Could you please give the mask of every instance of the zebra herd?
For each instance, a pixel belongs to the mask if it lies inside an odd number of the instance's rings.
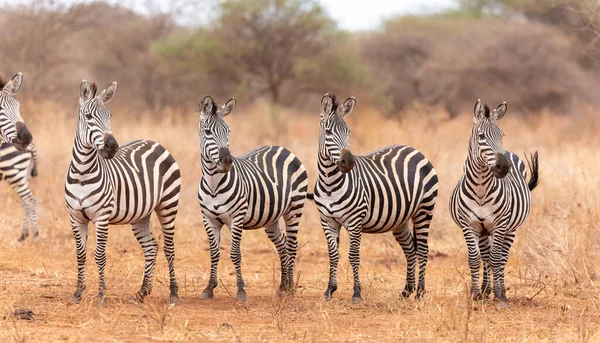
[[[291,151],[279,146],[262,146],[236,158],[229,151],[229,128],[224,119],[235,110],[236,102],[233,98],[220,107],[208,94],[200,103],[199,131],[202,168],[198,197],[208,238],[211,261],[210,278],[200,298],[211,299],[218,283],[217,268],[220,257],[220,231],[225,224],[231,232],[231,258],[236,270],[237,300],[246,301],[240,250],[242,231],[263,228],[279,253],[281,265],[280,295],[290,294],[293,290],[298,229],[306,198],[315,201],[329,250],[329,281],[323,297],[328,301],[336,290],[340,231],[342,226],[348,230],[350,241],[349,258],[354,278],[353,302],[361,302],[361,286],[359,275],[361,237],[363,233],[383,233],[391,231],[407,259],[406,283],[400,297],[409,297],[413,292],[419,300],[425,293],[425,276],[428,254],[428,234],[438,193],[438,176],[431,162],[414,147],[398,145],[384,147],[363,155],[353,155],[349,142],[350,130],[345,120],[355,107],[356,101],[352,96],[340,104],[334,95],[325,94],[321,100],[318,159],[318,175],[313,194],[308,192],[308,176],[303,164]],[[174,267],[174,236],[181,184],[179,167],[173,156],[160,144],[149,140],[138,140],[119,146],[111,131],[111,114],[106,105],[114,98],[117,88],[116,82],[99,92],[96,85],[84,80],[80,86],[79,110],[71,161],[66,177],[65,199],[76,244],[78,279],[72,302],[79,302],[86,287],[85,269],[87,252],[88,223],[95,225],[96,245],[94,256],[99,272],[98,300],[100,305],[105,303],[106,245],[109,225],[131,224],[133,233],[142,247],[145,263],[142,285],[134,299],[140,302],[152,291],[153,272],[159,247],[151,232],[149,223],[152,212],[156,212],[164,238],[164,253],[170,269],[170,304],[179,304],[178,287]],[[452,194],[450,202],[451,216],[463,232],[468,248],[468,260],[471,271],[471,294],[474,300],[487,298],[493,290],[495,300],[503,304],[507,302],[504,271],[516,230],[530,213],[531,192],[539,183],[537,151],[527,162],[531,175],[528,183],[526,166],[517,155],[504,150],[502,142],[503,133],[498,124],[508,109],[505,102],[493,110],[478,100],[475,105],[472,130],[463,174]],[[28,187],[29,176],[37,176],[36,154],[32,136],[20,115],[20,104],[15,98],[24,80],[20,72],[7,83],[0,82],[0,179],[8,182],[20,197],[24,213],[22,241],[30,234],[38,236],[36,201]],[[483,263],[483,281],[479,288],[480,268]],[[285,222],[285,233],[279,225],[279,218]]]

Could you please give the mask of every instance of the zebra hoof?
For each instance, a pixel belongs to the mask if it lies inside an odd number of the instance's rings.
[[[100,307],[105,307],[107,302],[107,298],[103,296],[99,297],[99,298],[97,302],[97,306]]]
[[[22,242],[26,240],[28,236],[29,235],[23,234],[23,236],[22,234],[18,240],[18,242]]]
[[[246,302],[247,300],[246,292],[244,291],[242,291],[237,293],[237,300],[240,302]]]
[[[171,294],[170,297],[170,305],[178,305],[180,304],[180,300],[177,294]]]
[[[204,290],[201,295],[200,298],[200,299],[204,300],[208,299],[212,299],[214,298],[214,294],[213,291]]]
[[[352,303],[354,304],[358,304],[362,303],[362,298],[359,296],[353,296],[352,299]]]
[[[79,304],[81,300],[81,295],[78,295],[74,294],[71,299],[71,302],[75,304]]]

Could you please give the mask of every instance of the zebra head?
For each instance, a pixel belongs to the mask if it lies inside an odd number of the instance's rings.
[[[328,160],[337,165],[342,173],[347,173],[351,171],[355,164],[355,159],[350,149],[349,140],[350,129],[344,119],[344,117],[351,113],[356,103],[355,97],[349,97],[340,107],[334,95],[325,94],[322,99],[321,104],[321,113],[319,137],[319,150],[320,158]]]
[[[22,85],[23,79],[22,73],[18,73],[8,83],[4,84],[0,79],[0,143],[5,142],[13,145],[18,149],[22,151],[26,149],[31,143],[33,138],[31,134],[20,115],[20,103],[14,97],[19,91]]]
[[[206,95],[199,105],[200,109],[200,115],[199,132],[202,157],[216,165],[218,171],[222,173],[226,173],[231,169],[233,161],[229,148],[228,137],[230,130],[225,122],[224,118],[232,112],[236,106],[236,102],[233,98],[227,101],[227,103],[220,108],[209,95]]]
[[[472,157],[477,164],[487,166],[496,178],[502,178],[506,176],[510,170],[511,164],[505,156],[505,151],[503,147],[503,138],[504,134],[498,125],[498,120],[502,119],[506,112],[507,108],[506,102],[504,102],[491,112],[487,104],[482,104],[481,100],[477,100],[474,109],[474,124],[471,135],[470,142],[470,149]]]
[[[119,148],[118,143],[112,134],[110,123],[111,114],[105,105],[112,100],[116,92],[117,84],[115,81],[98,95],[96,83],[90,84],[87,80],[83,80],[80,86],[80,96],[79,121],[77,134],[80,142],[86,148],[95,148],[101,157],[108,159],[113,158]]]

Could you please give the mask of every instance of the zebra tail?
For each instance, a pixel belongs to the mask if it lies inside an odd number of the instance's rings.
[[[527,155],[526,158],[527,162],[530,172],[531,176],[528,185],[529,190],[532,191],[538,186],[540,181],[539,176],[539,168],[538,153],[536,150],[532,155],[531,153],[531,158],[527,158]]]
[[[311,200],[315,201],[314,200],[314,193],[307,193],[306,195],[306,199]]]

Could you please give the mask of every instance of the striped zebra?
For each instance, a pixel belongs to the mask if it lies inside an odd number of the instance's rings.
[[[258,229],[264,227],[269,238],[274,244],[280,256],[281,268],[280,295],[292,291],[294,266],[296,254],[298,225],[302,214],[307,190],[307,173],[299,159],[287,149],[276,146],[264,146],[253,150],[239,157],[233,157],[230,152],[228,138],[230,130],[223,119],[235,109],[236,103],[232,98],[220,108],[208,94],[200,104],[200,115],[199,132],[203,175],[199,183],[198,197],[203,215],[204,225],[209,239],[211,260],[211,269],[209,283],[201,295],[202,299],[214,298],[214,289],[217,285],[217,268],[220,256],[220,233],[223,225],[227,225],[231,232],[231,259],[236,268],[237,297],[238,301],[246,301],[246,296],[241,268],[241,254],[240,249],[242,230]],[[278,221],[282,217],[287,228],[285,234],[281,230]]]
[[[490,273],[493,273],[493,286],[494,296],[502,305],[507,302],[504,280],[504,272],[510,248],[514,241],[516,230],[525,220],[530,211],[531,199],[530,193],[539,183],[538,171],[539,167],[537,151],[527,160],[531,174],[528,184],[526,180],[526,166],[517,155],[503,149],[503,133],[497,122],[506,114],[507,104],[502,102],[493,112],[478,99],[474,108],[474,124],[471,132],[467,158],[464,165],[463,174],[453,192],[450,201],[450,212],[453,219],[462,230],[467,244],[469,265],[471,272],[471,294],[474,300],[485,299],[491,294]],[[483,260],[484,273],[480,291],[479,287],[480,267]]]
[[[356,102],[355,97],[348,98],[340,107],[334,95],[325,94],[321,102],[321,115],[319,137],[318,170],[319,175],[314,190],[314,199],[320,213],[321,222],[328,245],[330,266],[329,283],[324,295],[324,300],[330,300],[337,287],[337,267],[339,259],[339,236],[342,225],[348,230],[350,242],[349,259],[353,270],[354,284],[353,302],[361,302],[361,286],[359,278],[360,247],[362,233],[382,233],[391,231],[404,252],[407,260],[406,286],[400,295],[405,298],[415,291],[415,277],[417,261],[420,269],[416,296],[419,300],[425,294],[425,274],[428,255],[428,234],[438,191],[438,179],[435,169],[427,158],[417,150],[409,146],[395,145],[379,149],[361,156],[355,156],[350,152],[349,137],[350,130],[344,118],[352,112]],[[413,228],[408,227],[411,219]]]
[[[18,241],[24,241],[31,232],[35,238],[39,235],[36,205],[36,199],[29,188],[29,184],[30,176],[35,178],[38,174],[37,169],[37,151],[33,143],[30,144],[28,150],[21,151],[15,147],[17,146],[6,143],[0,144],[0,180],[6,180],[19,196],[24,214],[22,228],[22,233]]]
[[[131,224],[134,235],[142,247],[145,259],[143,283],[133,300],[142,301],[145,296],[150,294],[152,289],[152,277],[157,255],[157,244],[150,230],[150,217],[153,211],[157,214],[164,238],[164,252],[169,266],[170,280],[170,304],[179,303],[177,285],[174,268],[174,222],[178,209],[180,186],[180,170],[173,156],[160,144],[147,140],[133,141],[120,147],[111,132],[110,120],[111,114],[105,106],[115,95],[117,83],[113,83],[96,97],[97,87],[85,80],[80,85],[80,105],[71,163],[68,170],[65,188],[65,200],[70,213],[70,220],[76,243],[78,274],[77,286],[72,298],[73,302],[78,303],[86,286],[85,276],[86,246],[88,234],[88,223],[92,222],[96,229],[96,250],[94,256],[99,269],[99,305],[104,305],[106,288],[105,278],[106,256],[106,247],[109,224]]]
[[[7,84],[0,79],[0,143],[6,143],[14,145],[19,151],[25,151],[31,143],[33,139],[31,134],[20,115],[21,104],[15,99],[15,95],[19,92],[23,82],[23,77],[22,73],[17,73]]]

